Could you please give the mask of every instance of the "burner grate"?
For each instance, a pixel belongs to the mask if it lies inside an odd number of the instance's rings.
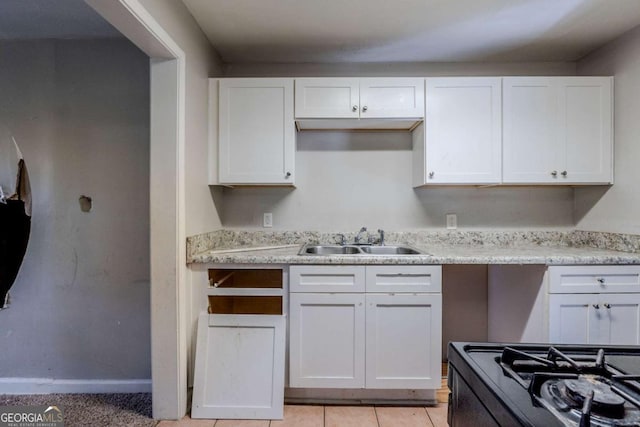
[[[526,388],[535,404],[546,407],[560,418],[571,419],[580,426],[640,426],[640,401],[637,396],[639,375],[625,375],[612,368],[606,363],[604,350],[600,349],[594,354],[578,354],[570,356],[553,347],[549,348],[545,357],[529,353],[510,347],[505,347],[499,360],[504,372]]]

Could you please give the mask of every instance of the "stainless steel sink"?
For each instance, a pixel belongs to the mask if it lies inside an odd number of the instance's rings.
[[[304,245],[298,255],[340,255],[361,254],[361,252],[357,246],[324,245]]]
[[[364,246],[360,249],[367,254],[374,255],[417,255],[421,254],[421,252],[413,248],[406,246]]]
[[[409,246],[399,245],[380,246],[370,245],[335,245],[313,244],[307,244],[302,246],[301,250],[299,251],[298,255],[315,256],[346,255],[358,255],[362,256],[373,255],[385,255],[389,256],[406,255],[426,255],[416,249]]]

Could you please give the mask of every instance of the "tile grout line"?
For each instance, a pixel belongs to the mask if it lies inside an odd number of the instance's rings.
[[[432,420],[426,407],[423,407],[424,410],[427,416],[430,423],[431,423],[431,427],[436,427],[434,421]]]
[[[374,411],[376,418],[376,422],[378,426],[379,427],[380,427],[380,424],[377,411],[377,408],[374,404]]]
[[[326,407],[327,406],[323,405],[323,421],[322,423],[323,427],[326,427]]]

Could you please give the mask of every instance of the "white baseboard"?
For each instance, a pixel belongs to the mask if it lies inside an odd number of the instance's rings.
[[[152,388],[150,379],[114,380],[106,380],[62,379],[40,378],[0,378],[0,394],[44,394],[61,393],[65,394],[76,393],[87,393],[91,394],[102,393],[150,393]]]

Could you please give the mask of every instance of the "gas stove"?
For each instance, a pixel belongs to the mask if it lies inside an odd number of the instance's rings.
[[[597,426],[640,427],[640,347],[513,344],[450,343],[449,348],[449,387],[451,391],[449,402],[449,423],[451,427],[464,426]]]

